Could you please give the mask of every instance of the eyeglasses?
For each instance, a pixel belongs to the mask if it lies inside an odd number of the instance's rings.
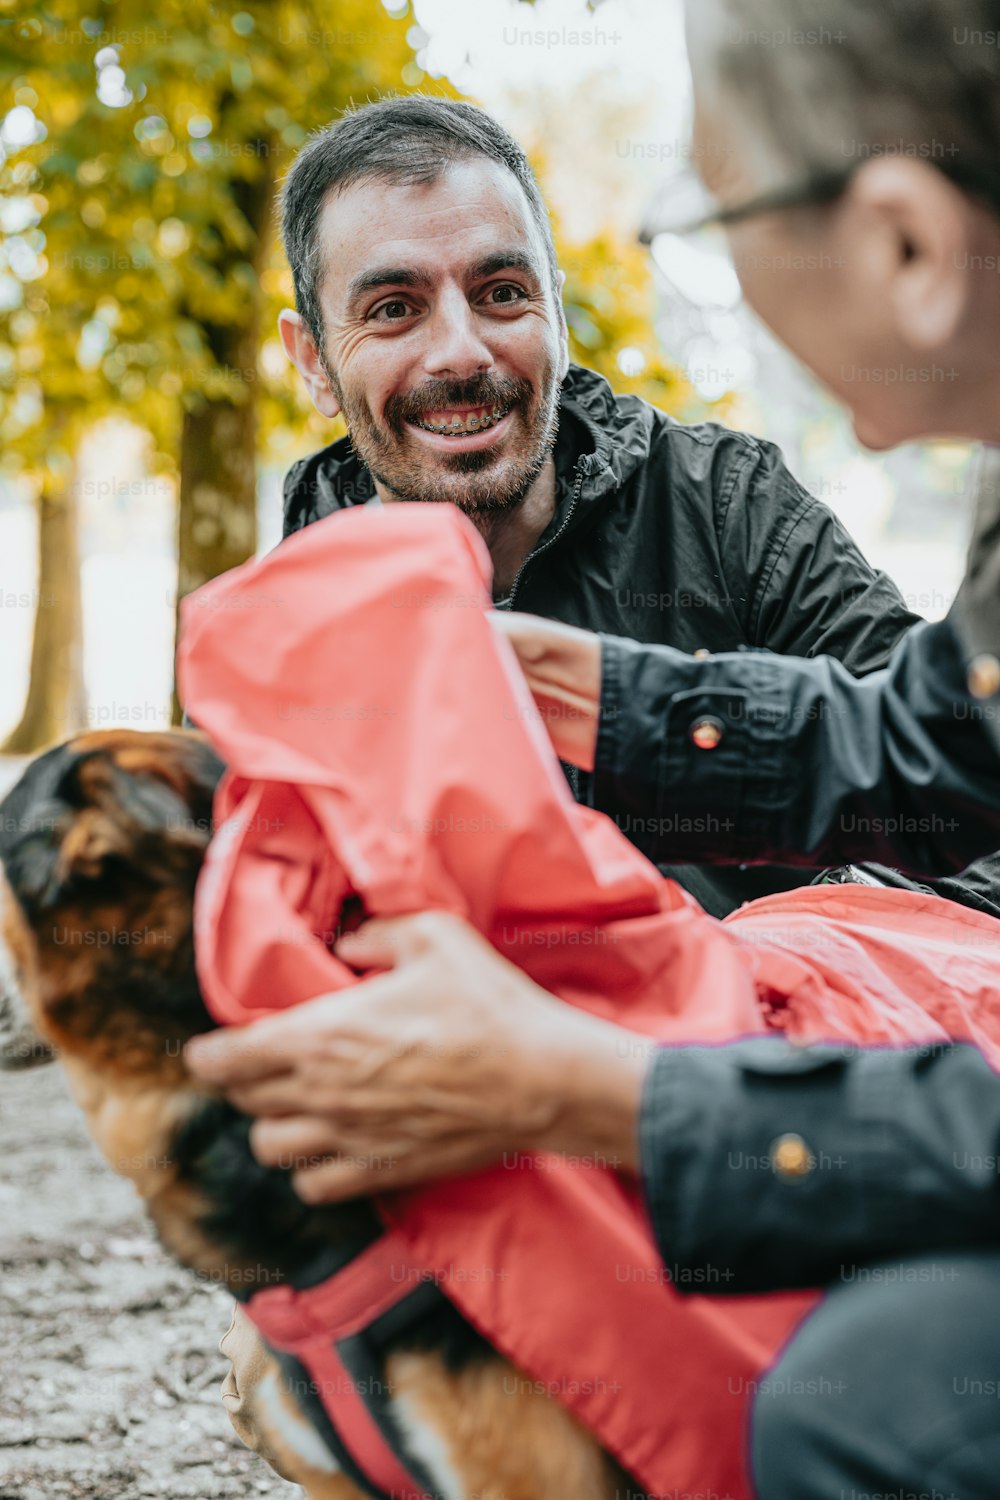
[[[790,208],[831,203],[841,194],[860,161],[789,185],[763,192],[736,204],[723,205],[707,190],[693,169],[682,173],[670,180],[655,198],[640,227],[639,238],[641,244],[648,246],[661,234],[689,237],[706,230],[738,223],[759,215]]]
[[[640,227],[639,242],[647,247],[660,235],[667,234],[686,238],[707,230],[742,222],[759,215],[796,207],[820,206],[834,202],[842,193],[853,175],[869,157],[860,157],[845,165],[757,195],[736,204],[723,205],[705,188],[696,172],[690,169],[679,174],[668,182],[653,201]],[[994,171],[983,171],[952,160],[935,160],[929,162],[956,184],[995,210],[1000,209],[1000,179]]]

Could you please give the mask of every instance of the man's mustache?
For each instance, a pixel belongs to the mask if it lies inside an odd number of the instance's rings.
[[[430,382],[404,395],[394,395],[387,400],[384,411],[387,424],[400,436],[405,423],[423,419],[426,412],[478,406],[508,408],[529,399],[533,390],[528,380],[504,379],[482,376],[467,381],[457,382]]]

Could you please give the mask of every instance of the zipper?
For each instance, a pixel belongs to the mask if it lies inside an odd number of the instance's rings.
[[[582,457],[578,462],[578,471],[570,501],[564,520],[557,532],[543,545],[533,550],[523,561],[518,570],[511,588],[506,607],[510,611],[514,610],[517,591],[523,574],[530,563],[552,547],[564,533],[575,511],[582,487],[584,477],[584,462]]]
[[[578,502],[584,478],[584,457],[578,461],[576,479],[565,517],[557,532],[553,534],[545,544],[535,549],[524,559],[514,579],[506,606],[509,611],[514,611],[517,592],[523,574],[529,563],[553,546],[564,533],[572,518]],[[580,771],[578,767],[559,761],[570,786],[575,801],[580,802]]]

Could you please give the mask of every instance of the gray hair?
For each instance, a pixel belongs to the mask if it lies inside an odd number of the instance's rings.
[[[825,172],[849,165],[852,159],[895,154],[925,158],[960,181],[979,183],[978,193],[1000,209],[1000,4],[995,0],[768,0],[696,0],[691,14],[698,44],[705,47],[719,92],[718,107],[737,97],[762,127],[756,148],[768,162],[768,177],[792,167],[803,173]]]
[[[324,332],[319,297],[324,270],[318,238],[319,218],[328,194],[369,179],[409,184],[433,183],[451,163],[481,156],[510,170],[524,192],[542,239],[556,301],[559,297],[558,270],[550,217],[525,152],[507,130],[482,109],[467,102],[417,95],[389,96],[347,113],[341,119],[313,135],[297,155],[285,181],[281,198],[282,234],[293,277],[296,307],[309,329],[318,350],[323,352]]]

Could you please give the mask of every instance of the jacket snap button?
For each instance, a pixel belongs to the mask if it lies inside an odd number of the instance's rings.
[[[969,667],[967,677],[967,684],[970,694],[978,699],[993,697],[1000,689],[1000,662],[997,657],[989,653],[982,653],[974,658]]]
[[[807,1175],[813,1169],[813,1160],[810,1150],[802,1137],[794,1133],[786,1133],[776,1139],[772,1144],[770,1155],[773,1169],[777,1175],[788,1180],[798,1180]]]
[[[694,721],[689,731],[691,740],[697,748],[704,750],[714,749],[722,740],[724,733],[724,725],[719,719],[712,716],[703,716]]]

